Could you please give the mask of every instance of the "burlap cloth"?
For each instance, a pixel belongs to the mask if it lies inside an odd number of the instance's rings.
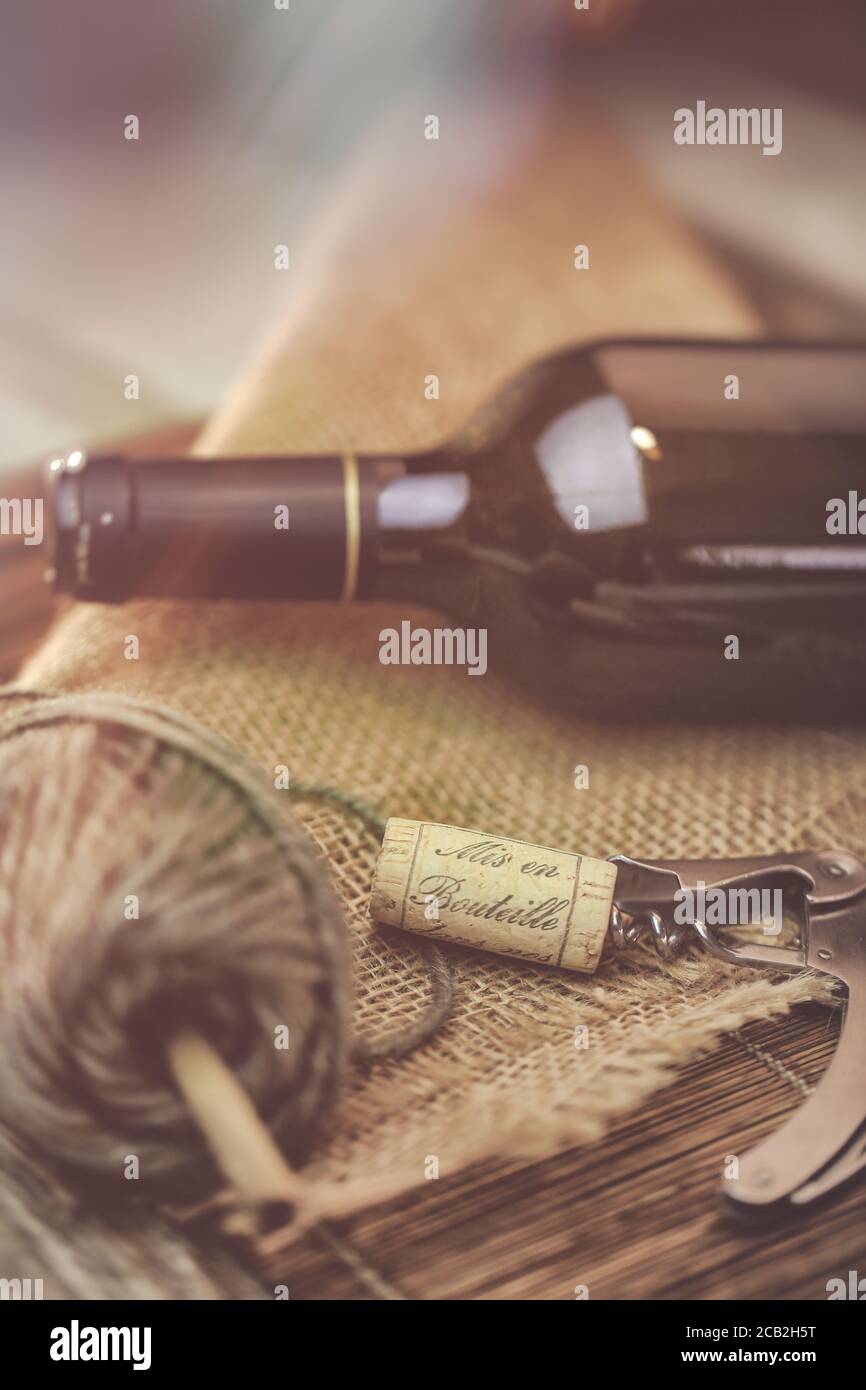
[[[844,731],[716,726],[628,728],[557,715],[507,684],[452,668],[383,667],[378,660],[378,631],[426,615],[395,607],[136,603],[117,609],[73,606],[20,676],[29,687],[120,690],[184,710],[247,749],[270,778],[277,763],[305,781],[327,783],[369,800],[385,814],[452,822],[600,855],[670,856],[757,853],[839,840],[866,849],[857,797],[865,764],[859,739]],[[455,197],[447,144],[417,148],[427,166],[395,179],[386,146],[346,183],[292,265],[296,288],[283,327],[206,430],[198,452],[396,451],[432,446],[463,423],[477,405],[530,360],[571,342],[622,334],[752,334],[761,326],[681,223],[660,206],[619,142],[584,111],[571,123],[559,113],[512,162],[507,174]],[[584,978],[450,947],[457,988],[457,1007],[437,1038],[409,1059],[348,1077],[329,1141],[310,1166],[311,1180],[327,1180],[335,1211],[347,1211],[424,1182],[426,1157],[436,1155],[443,1176],[484,1157],[541,1155],[601,1136],[611,1118],[634,1106],[722,1033],[826,990],[814,976],[771,981],[764,972],[737,972],[697,952],[671,967],[641,947]],[[381,1033],[420,1014],[427,989],[412,952],[379,937],[365,917],[375,847],[365,832],[333,809],[299,808],[340,886],[355,951],[357,1028]],[[572,269],[576,242],[591,246],[591,270]],[[578,762],[590,768],[590,788],[575,791],[573,769]],[[140,660],[125,660],[123,638],[139,636]],[[424,378],[440,376],[440,400],[425,400]],[[575,1047],[577,1025],[589,1026],[589,1047]]]

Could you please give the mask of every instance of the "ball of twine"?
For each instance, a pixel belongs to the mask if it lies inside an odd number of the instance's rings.
[[[178,1028],[195,1028],[219,1051],[295,1165],[307,1156],[331,1106],[349,1047],[349,976],[346,936],[340,905],[315,850],[263,774],[223,739],[167,710],[119,697],[94,695],[36,701],[0,722],[0,1063],[3,1071],[0,1122],[50,1160],[129,1195],[123,1176],[134,1156],[143,1187],[160,1194],[201,1193],[212,1170],[210,1155],[166,1064],[165,1045]]]

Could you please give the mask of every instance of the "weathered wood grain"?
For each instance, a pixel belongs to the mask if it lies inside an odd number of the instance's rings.
[[[341,1223],[337,1231],[374,1270],[408,1297],[418,1299],[573,1299],[576,1285],[586,1285],[591,1299],[825,1299],[827,1279],[866,1266],[866,1207],[862,1187],[852,1187],[831,1204],[787,1226],[763,1228],[757,1221],[740,1224],[722,1214],[718,1198],[724,1155],[741,1152],[775,1129],[804,1098],[796,1085],[750,1051],[739,1037],[730,1037],[717,1051],[686,1068],[679,1080],[613,1130],[604,1142],[534,1165],[486,1168],[422,1184],[415,1195]],[[816,1083],[834,1050],[840,1018],[817,1006],[804,1006],[791,1019],[749,1027],[741,1035],[807,1084]],[[267,1280],[288,1285],[293,1299],[349,1299],[370,1297],[351,1274],[312,1238],[268,1264]]]

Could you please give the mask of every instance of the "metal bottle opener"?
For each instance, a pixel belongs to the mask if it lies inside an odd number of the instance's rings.
[[[707,948],[723,960],[737,964],[769,967],[787,973],[809,968],[833,976],[848,986],[848,999],[842,1034],[835,1054],[823,1078],[807,1101],[778,1131],[741,1158],[738,1178],[723,1181],[724,1197],[739,1210],[791,1210],[807,1206],[866,1168],[866,866],[850,852],[836,850],[750,858],[637,861],[621,855],[611,857],[618,869],[610,931],[616,944],[630,944],[649,932],[660,955],[669,957],[684,947],[693,929]],[[793,944],[777,946],[759,944],[727,945],[701,920],[684,923],[676,910],[685,890],[690,891],[780,889],[787,914],[797,922],[799,932]]]

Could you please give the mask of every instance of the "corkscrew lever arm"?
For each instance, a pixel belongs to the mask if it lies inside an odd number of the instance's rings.
[[[618,873],[613,902],[618,913],[634,920],[655,916],[654,934],[675,951],[691,926],[709,950],[730,963],[767,966],[786,972],[810,968],[841,980],[849,990],[841,1038],[830,1066],[803,1106],[775,1133],[741,1158],[737,1176],[724,1179],[724,1198],[738,1210],[801,1209],[866,1168],[866,864],[844,851],[807,852],[747,859],[643,862],[616,856]],[[799,918],[800,936],[796,946],[727,945],[696,915],[683,927],[681,904],[713,889],[739,890],[764,887],[780,888],[787,906]]]

